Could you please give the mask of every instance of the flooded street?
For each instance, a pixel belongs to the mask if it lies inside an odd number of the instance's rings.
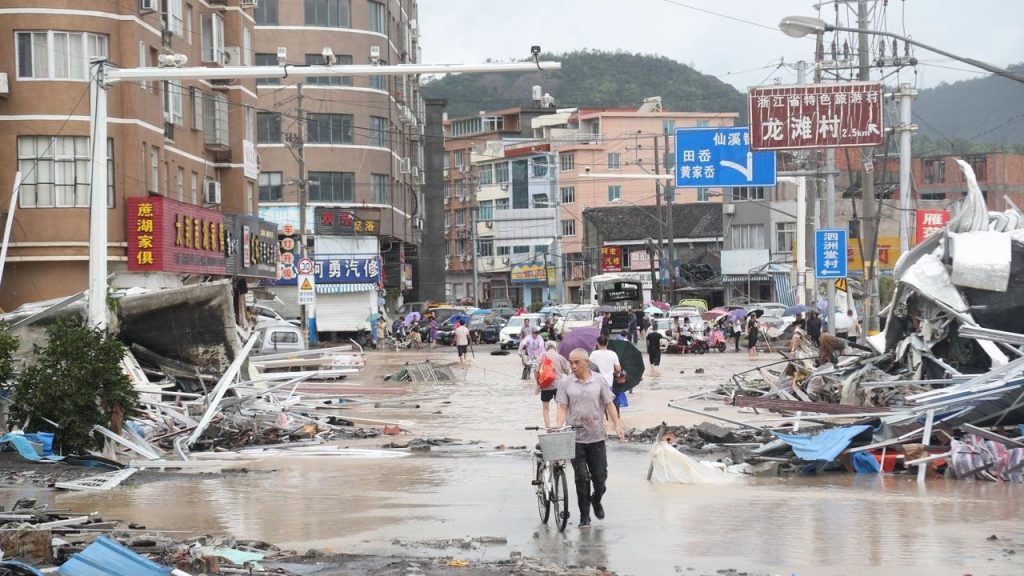
[[[564,534],[538,522],[527,449],[536,436],[522,427],[540,423],[539,400],[519,378],[520,364],[516,356],[490,356],[478,348],[476,362],[465,372],[466,381],[433,384],[401,383],[420,404],[419,409],[397,410],[363,408],[351,413],[372,418],[402,420],[409,434],[341,444],[370,449],[392,441],[449,437],[467,442],[396,457],[279,457],[243,465],[252,472],[166,480],[97,494],[61,493],[46,496],[54,506],[84,512],[100,509],[106,517],[140,522],[151,529],[232,534],[302,551],[312,547],[350,553],[452,556],[472,561],[508,558],[511,551],[553,562],[605,566],[621,574],[713,573],[722,568],[777,574],[876,574],[939,575],[1024,574],[1024,486],[932,479],[922,489],[911,476],[832,474],[809,477],[755,478],[730,486],[655,485],[646,480],[649,446],[609,443],[609,490],[606,500],[607,518],[580,532],[574,497],[569,526]],[[686,396],[717,383],[728,374],[769,360],[765,356],[752,361],[743,354],[711,354],[703,356],[668,357],[662,367],[665,378],[641,385],[622,414],[627,427],[646,428],[666,419],[670,424],[689,424],[702,418],[664,407],[668,399]],[[374,354],[366,382],[421,354]],[[467,547],[446,546],[443,540],[479,538]],[[724,416],[734,409],[695,402]],[[432,353],[438,361],[451,361],[453,353]]]

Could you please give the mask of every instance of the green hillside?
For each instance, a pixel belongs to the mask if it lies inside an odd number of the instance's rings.
[[[562,70],[545,72],[453,75],[426,83],[423,87],[424,97],[447,99],[448,117],[470,116],[484,110],[494,110],[531,104],[531,86],[541,85],[543,92],[554,96],[556,107],[573,107],[584,106],[637,108],[646,97],[661,96],[663,108],[669,111],[737,112],[745,117],[746,97],[730,85],[710,76],[704,75],[687,66],[665,57],[617,52],[579,51],[561,55],[545,54],[540,59],[561,61]]]

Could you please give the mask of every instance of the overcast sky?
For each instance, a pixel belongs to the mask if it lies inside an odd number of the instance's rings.
[[[793,39],[779,32],[776,24],[786,15],[818,16],[832,23],[836,16],[831,3],[819,14],[809,0],[419,0],[419,19],[424,63],[480,63],[487,59],[504,60],[528,56],[530,45],[540,45],[547,52],[565,52],[583,48],[662,55],[692,66],[701,73],[713,75],[743,91],[750,86],[772,83],[777,77],[781,83],[796,83],[796,72],[790,67],[777,67],[781,58],[787,63],[813,59],[813,39]],[[1024,0],[889,0],[886,11],[878,0],[873,28],[900,34],[951,53],[1002,67],[1024,61]],[[915,55],[922,64],[899,77],[901,81],[916,82],[922,88],[986,74],[963,63],[917,48]],[[880,79],[878,72],[873,72],[872,79]]]

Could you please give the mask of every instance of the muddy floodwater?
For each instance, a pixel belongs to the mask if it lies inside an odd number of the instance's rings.
[[[368,416],[401,419],[412,434],[359,444],[363,448],[418,437],[448,437],[480,442],[436,447],[430,452],[378,458],[373,452],[353,457],[278,457],[247,465],[252,472],[156,482],[100,494],[60,494],[48,496],[55,506],[80,511],[102,510],[106,517],[137,521],[152,529],[228,533],[302,551],[313,547],[340,552],[452,556],[469,560],[508,558],[511,551],[558,563],[606,566],[621,574],[651,575],[712,572],[724,568],[775,574],[899,574],[903,575],[1024,574],[1024,486],[934,479],[921,486],[911,476],[834,474],[747,479],[730,486],[658,485],[646,481],[649,446],[610,443],[607,517],[589,530],[579,531],[574,498],[569,526],[564,534],[538,522],[527,450],[534,438],[522,425],[539,423],[539,400],[518,380],[519,364],[516,358],[484,356],[479,350],[477,363],[458,383],[410,385],[410,396],[423,398],[417,410],[363,412]],[[626,425],[644,425],[677,415],[665,408],[666,398],[683,396],[752,361],[737,355],[671,358],[662,366],[666,376],[639,389],[623,413]],[[442,540],[479,538],[468,547],[446,546]],[[707,370],[700,378],[688,376],[699,365]],[[682,412],[668,423],[684,423]],[[390,356],[380,356],[380,361],[397,362]]]

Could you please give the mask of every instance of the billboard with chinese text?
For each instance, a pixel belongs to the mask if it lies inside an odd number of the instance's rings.
[[[224,275],[226,271],[225,241],[226,235],[222,212],[175,201],[162,196],[138,197],[127,197],[128,269],[134,272],[167,272]]]
[[[934,209],[930,210],[920,209],[916,211],[915,245],[920,243],[928,237],[942,229],[950,219],[951,216],[949,210]]]
[[[602,273],[609,272],[620,272],[623,266],[622,259],[622,248],[618,246],[603,246],[601,249],[601,257],[600,261]]]
[[[883,88],[881,83],[848,83],[759,87],[751,88],[748,101],[750,122],[750,147],[755,150],[775,150],[834,147],[875,146],[882,144],[884,135]]]
[[[368,255],[329,255],[317,255],[314,259],[314,266],[313,277],[315,284],[372,283],[379,284],[381,280],[381,262],[379,257]],[[293,274],[291,278],[282,278],[277,280],[276,285],[294,285],[297,281],[297,275]]]

